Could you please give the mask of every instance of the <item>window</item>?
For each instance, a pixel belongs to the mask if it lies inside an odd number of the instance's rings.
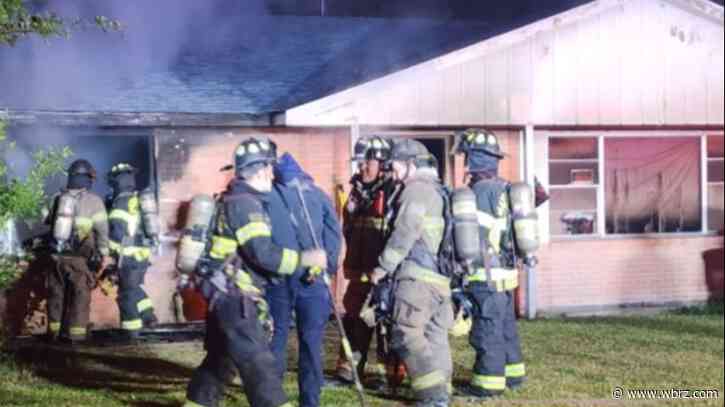
[[[549,185],[551,198],[549,223],[552,237],[577,237],[610,234],[627,234],[701,232],[705,226],[711,231],[723,228],[723,136],[708,138],[708,154],[706,166],[702,159],[702,136],[680,136],[623,137],[619,136],[566,137],[550,136],[548,146]],[[703,179],[707,179],[707,226],[703,224],[704,209],[702,188]],[[707,178],[703,178],[703,171],[707,171]]]
[[[606,184],[604,193],[606,200],[606,233],[621,234],[687,232],[698,232],[702,230],[701,218],[700,173],[700,137],[639,138],[605,138],[605,160],[604,164]]]
[[[708,217],[708,231],[718,231],[723,229],[723,223],[724,193],[723,188],[724,182],[724,159],[723,136],[707,136],[707,177],[708,199],[706,208]]]
[[[550,138],[549,149],[550,217],[550,228],[552,235],[591,235],[597,231],[597,210],[599,178],[599,163],[598,142],[597,138]]]

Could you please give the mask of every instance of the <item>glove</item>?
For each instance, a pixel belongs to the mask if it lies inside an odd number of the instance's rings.
[[[373,288],[371,302],[375,305],[376,313],[379,319],[386,317],[388,314],[392,313],[393,297],[393,283],[391,277],[387,277],[378,281],[378,282]]]
[[[452,300],[455,310],[455,314],[458,314],[459,312],[463,312],[463,318],[469,318],[473,314],[474,308],[473,304],[468,297],[465,292],[460,289],[456,289],[452,291]]]
[[[534,268],[536,267],[538,263],[538,259],[537,257],[533,255],[528,255],[530,256],[525,257],[523,261],[524,265],[529,268]]]
[[[376,267],[369,276],[368,280],[371,284],[376,285],[387,276],[388,273],[382,268],[380,267]]]
[[[324,269],[327,264],[327,257],[325,251],[320,249],[315,249],[311,250],[307,250],[302,252],[300,262],[301,266],[305,268],[316,268]]]

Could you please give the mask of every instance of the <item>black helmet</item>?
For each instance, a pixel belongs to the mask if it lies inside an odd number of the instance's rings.
[[[461,153],[468,154],[473,151],[480,151],[500,159],[504,158],[504,154],[501,148],[497,137],[493,132],[483,129],[468,129],[460,133],[456,134],[456,138],[454,148],[454,153]]]
[[[107,176],[110,179],[115,177],[123,173],[127,173],[134,174],[138,172],[138,170],[130,164],[123,162],[114,165],[108,173]]]
[[[390,141],[378,136],[375,136],[370,139],[368,143],[368,147],[364,154],[365,160],[377,160],[381,162],[385,162],[389,160],[391,156],[391,143]]]
[[[243,140],[236,149],[234,155],[234,166],[237,176],[241,175],[241,170],[255,164],[273,164],[276,160],[276,144],[264,137],[252,136]]]
[[[366,137],[360,137],[356,142],[353,148],[353,155],[350,161],[362,161],[366,159],[366,153],[368,149],[370,140]]]
[[[68,176],[83,175],[87,175],[94,180],[96,177],[96,172],[94,168],[89,161],[83,159],[79,159],[72,162],[68,169]]]

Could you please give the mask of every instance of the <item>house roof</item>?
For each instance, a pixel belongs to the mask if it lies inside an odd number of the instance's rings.
[[[519,16],[513,21],[450,21],[426,19],[402,19],[272,16],[231,16],[219,27],[190,27],[202,34],[185,35],[180,43],[171,45],[162,38],[176,38],[177,32],[165,32],[161,29],[136,35],[131,30],[120,40],[117,35],[79,34],[68,41],[52,42],[27,41],[14,48],[0,48],[0,108],[68,111],[129,112],[249,113],[256,114],[282,111],[403,69],[560,12],[560,8]],[[583,0],[571,0],[560,6],[568,8],[588,2]]]

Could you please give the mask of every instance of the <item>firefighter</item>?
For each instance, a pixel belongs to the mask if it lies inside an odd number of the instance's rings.
[[[392,313],[392,349],[405,363],[418,406],[441,407],[449,405],[449,392],[452,373],[452,364],[447,332],[453,324],[453,309],[451,299],[450,278],[440,273],[438,254],[446,224],[444,213],[446,196],[438,176],[436,160],[420,142],[410,139],[403,139],[395,142],[392,148],[391,157],[393,176],[405,185],[394,205],[395,215],[391,233],[371,277],[371,282],[375,285],[373,298],[386,298],[391,291],[394,297]]]
[[[81,159],[72,162],[68,170],[68,180],[66,188],[54,197],[50,214],[48,220],[51,224],[55,253],[53,257],[56,267],[48,275],[48,339],[71,343],[85,340],[89,321],[91,292],[95,284],[95,275],[99,266],[97,259],[100,257],[100,269],[104,268],[110,263],[108,235],[108,220],[103,201],[100,197],[90,191],[96,176],[95,168],[86,160]]]
[[[383,166],[390,156],[390,141],[380,137],[362,138],[355,144],[353,161],[358,164],[358,172],[350,179],[351,191],[343,212],[343,231],[347,249],[343,265],[345,277],[349,282],[343,298],[345,313],[343,321],[353,351],[359,359],[358,370],[360,377],[364,377],[370,344],[374,330],[366,325],[359,317],[360,312],[372,286],[367,278],[377,264],[377,258],[382,251],[386,236],[385,219],[386,203],[395,189],[395,181],[383,170]],[[351,366],[344,356],[344,352],[340,350],[336,371],[338,379],[345,383],[353,382]],[[375,370],[383,371],[384,356],[378,352],[378,363]],[[384,349],[378,338],[378,350]]]
[[[525,378],[525,369],[514,311],[514,289],[519,285],[515,261],[519,255],[531,266],[533,262],[532,247],[538,244],[535,235],[532,241],[526,241],[537,226],[532,222],[533,194],[529,194],[531,202],[527,204],[520,192],[525,184],[512,184],[498,176],[499,163],[504,157],[497,137],[493,133],[483,130],[469,129],[458,136],[456,152],[465,154],[465,164],[468,174],[468,182],[478,225],[479,249],[472,263],[470,275],[466,277],[465,290],[466,296],[473,304],[473,322],[469,338],[470,343],[477,353],[471,382],[463,392],[476,398],[486,398],[502,394],[507,387],[512,389],[521,386]],[[512,210],[526,206],[528,213],[519,216]]]
[[[245,392],[252,407],[291,406],[282,388],[282,381],[275,369],[275,359],[269,347],[267,335],[264,329],[265,310],[263,289],[268,279],[289,276],[299,268],[326,267],[327,259],[324,250],[295,251],[273,244],[271,224],[267,210],[269,195],[272,188],[272,163],[274,159],[270,142],[262,137],[246,137],[234,152],[235,177],[221,199],[212,223],[211,244],[195,273],[202,276],[201,290],[209,303],[205,344],[207,356],[194,373],[188,387],[186,406],[216,406],[223,395],[224,386],[236,367],[240,374]],[[179,256],[183,258],[188,255],[181,253],[183,247],[193,247],[182,241]],[[192,212],[190,218],[200,217]]]
[[[152,302],[143,288],[145,275],[150,263],[151,247],[156,246],[158,237],[148,221],[150,214],[145,211],[140,198],[153,199],[153,195],[147,191],[141,196],[137,190],[135,177],[137,169],[126,163],[120,163],[112,167],[108,175],[108,182],[112,189],[112,197],[109,216],[110,238],[109,244],[118,269],[119,292],[117,300],[120,312],[121,326],[122,330],[127,333],[127,339],[136,339],[141,328],[155,325],[157,321]]]
[[[267,298],[274,323],[274,336],[270,345],[276,358],[280,377],[286,372],[288,336],[293,310],[295,315],[299,347],[298,368],[299,406],[304,407],[316,407],[320,405],[320,394],[324,379],[322,349],[326,324],[332,312],[332,301],[322,276],[312,275],[310,270],[300,268],[291,276],[281,279],[267,288]],[[316,270],[312,273],[322,272],[332,275],[336,272],[341,242],[341,231],[332,203],[326,194],[314,184],[312,177],[306,173],[289,153],[284,153],[274,167],[274,187],[270,197],[270,211],[274,241],[282,246],[306,249],[315,249],[315,241],[320,243],[328,256],[325,270]]]

